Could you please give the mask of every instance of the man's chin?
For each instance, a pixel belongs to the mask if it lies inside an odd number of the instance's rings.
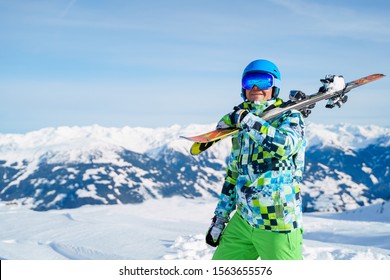
[[[265,96],[261,95],[262,96],[258,95],[260,96],[253,96],[249,99],[251,102],[260,101],[265,101]]]

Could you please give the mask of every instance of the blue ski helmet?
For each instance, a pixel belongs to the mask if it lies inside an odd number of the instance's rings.
[[[281,80],[280,73],[278,68],[273,62],[266,60],[262,59],[258,59],[253,61],[247,65],[243,72],[242,77],[242,78],[249,73],[257,72],[264,73],[268,73],[272,75],[275,79],[279,81]],[[274,98],[278,97],[280,90],[281,89],[277,86],[273,86],[273,98]],[[245,90],[243,87],[241,95],[245,102],[246,98]]]

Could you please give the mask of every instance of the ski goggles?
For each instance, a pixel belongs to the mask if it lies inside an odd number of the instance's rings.
[[[251,72],[246,74],[245,74],[243,78],[242,79],[242,88],[249,90],[253,88],[256,85],[259,89],[264,90],[268,89],[274,86],[279,87],[279,84],[280,80],[276,78],[272,75],[268,73],[258,72]]]

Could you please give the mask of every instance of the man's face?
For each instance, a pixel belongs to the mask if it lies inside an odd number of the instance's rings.
[[[265,90],[263,90],[259,89],[255,84],[252,89],[248,90],[245,90],[246,94],[246,98],[251,102],[258,101],[266,101],[271,99],[272,97],[273,88],[272,87]]]

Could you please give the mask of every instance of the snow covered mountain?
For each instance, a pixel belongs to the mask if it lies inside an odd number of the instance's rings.
[[[117,204],[140,203],[146,200],[178,196],[189,198],[212,198],[218,195],[223,181],[226,158],[230,148],[230,141],[223,141],[200,156],[192,157],[188,151],[191,143],[178,137],[181,135],[191,135],[211,130],[215,125],[191,125],[187,127],[174,126],[166,128],[106,128],[95,125],[87,127],[68,127],[48,128],[24,134],[0,134],[0,200],[10,203],[18,203],[30,205],[33,209],[42,211],[52,209],[74,208],[89,204]],[[309,143],[307,151],[307,169],[302,189],[304,197],[304,206],[306,211],[341,211],[390,199],[390,129],[373,126],[359,126],[345,125],[329,126],[317,124],[309,124],[307,128],[307,136]]]

